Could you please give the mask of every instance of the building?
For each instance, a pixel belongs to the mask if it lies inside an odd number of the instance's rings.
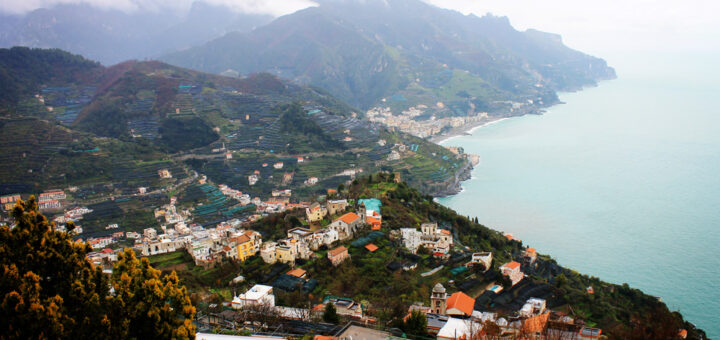
[[[333,266],[337,266],[347,259],[351,257],[350,256],[346,247],[342,246],[336,248],[329,251],[327,255],[331,262]]]
[[[341,199],[343,200],[328,200],[327,205],[326,203],[327,210],[330,215],[335,215],[339,213],[341,213],[345,211],[348,205],[348,203],[346,199]]]
[[[355,213],[350,212],[342,216],[329,225],[328,228],[335,230],[340,234],[340,239],[345,239],[350,238],[363,222],[363,219]]]
[[[421,244],[422,233],[414,228],[400,228],[401,237],[402,241],[405,247],[412,253],[416,253]]]
[[[308,222],[314,222],[321,221],[327,214],[327,209],[315,201],[314,203],[309,206],[311,207],[306,208],[306,215]]]
[[[520,310],[519,315],[523,317],[531,317],[535,315],[543,314],[546,309],[546,300],[537,298],[529,298]]]
[[[275,247],[276,249],[276,261],[283,263],[294,263],[295,259],[295,254],[292,249],[289,245],[279,244]]]
[[[492,260],[493,256],[492,252],[479,252],[477,253],[473,253],[471,259],[471,264],[474,265],[478,264],[483,266],[484,267],[486,271],[491,268]]]
[[[264,262],[269,264],[273,264],[277,262],[276,249],[277,243],[275,242],[265,242],[262,246],[260,251],[260,255]]]
[[[265,285],[260,285],[258,284],[239,296],[234,297],[231,304],[234,309],[240,309],[249,306],[262,305],[264,306],[275,307],[275,297],[273,294],[273,287]]]
[[[450,317],[440,330],[438,331],[437,338],[439,340],[471,340],[480,339],[483,326],[478,322],[467,319],[461,319]]]
[[[236,238],[236,245],[238,253],[238,259],[243,262],[248,258],[254,255],[257,250],[255,246],[255,240],[246,235],[241,235]]]
[[[21,198],[20,194],[12,194],[8,195],[0,196],[0,204],[3,206],[4,210],[9,211],[13,209],[15,204],[16,204],[17,200],[20,200]]]
[[[314,185],[318,183],[319,179],[316,177],[309,177],[304,183],[307,185]]]
[[[38,198],[38,201],[57,200],[61,200],[66,199],[66,194],[61,190],[52,190],[41,193]]]
[[[441,283],[437,283],[434,287],[431,294],[431,309],[432,313],[441,315],[445,314],[447,302],[447,297],[446,290]]]
[[[166,169],[161,169],[157,171],[160,178],[167,179],[172,178],[172,176],[170,172]]]
[[[144,228],[143,236],[148,239],[153,239],[157,237],[157,230],[153,228],[146,228],[145,230]]]
[[[40,210],[51,209],[57,209],[61,208],[61,204],[59,201],[55,200],[44,200],[46,201],[41,201],[38,203],[38,207]]]
[[[537,258],[537,254],[536,249],[532,248],[527,248],[523,253],[523,260],[527,265],[531,265],[535,262]]]
[[[296,268],[287,272],[286,274],[292,276],[299,278],[304,278],[308,275],[307,274],[306,270],[300,268]]]
[[[502,274],[509,277],[511,281],[513,286],[517,283],[524,278],[524,273],[520,271],[520,263],[513,261],[510,262],[503,265],[499,268]]]
[[[471,316],[474,308],[475,300],[462,292],[456,292],[451,295],[447,300],[446,305],[446,309],[444,314],[453,316],[461,318],[466,318]]]

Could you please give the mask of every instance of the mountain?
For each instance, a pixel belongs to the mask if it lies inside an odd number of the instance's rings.
[[[362,171],[396,171],[405,179],[428,193],[446,193],[458,190],[459,180],[467,176],[472,166],[467,158],[425,140],[387,129],[359,118],[355,109],[319,88],[294,84],[266,73],[254,74],[244,78],[220,76],[173,66],[157,61],[129,61],[108,67],[63,51],[17,47],[0,50],[0,141],[4,151],[0,161],[0,192],[30,193],[42,187],[113,185],[117,194],[129,194],[142,187],[159,190],[168,185],[156,175],[163,167],[188,176],[192,170],[207,175],[209,179],[260,197],[267,197],[273,189],[293,189],[299,199],[336,187]],[[248,176],[258,175],[259,183],[250,183]],[[278,162],[286,163],[284,168],[267,167]],[[309,160],[298,162],[297,155],[304,155]],[[288,179],[284,178],[285,173],[294,174]]]
[[[271,16],[240,13],[236,13],[225,7],[196,2],[187,14],[183,14],[165,11],[140,11],[130,14],[117,10],[104,10],[85,4],[63,4],[50,8],[40,8],[21,16],[8,15],[0,17],[4,23],[0,27],[0,47],[23,46],[45,48],[58,48],[80,54],[108,65],[131,59],[144,59],[154,57],[203,43],[233,31],[247,32],[272,20]]]
[[[440,100],[450,113],[462,115],[476,111],[493,111],[497,101],[536,102],[543,106],[557,102],[555,91],[575,90],[614,76],[614,70],[601,60],[563,46],[560,36],[532,30],[521,32],[514,29],[506,18],[489,15],[478,17],[436,7],[417,0],[348,1],[321,1],[319,6],[305,9],[279,18],[267,25],[245,33],[234,32],[200,46],[165,56],[163,60],[173,64],[214,73],[232,69],[244,74],[261,71],[325,88],[335,95],[351,104],[364,109],[383,103],[400,102],[399,109],[421,104],[433,107]]]

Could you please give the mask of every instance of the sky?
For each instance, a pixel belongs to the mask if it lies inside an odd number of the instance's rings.
[[[594,55],[613,55],[619,58],[626,52],[668,52],[670,46],[677,51],[720,51],[720,20],[715,20],[715,16],[720,12],[720,2],[709,0],[614,0],[592,1],[558,0],[423,0],[440,7],[454,9],[466,14],[472,13],[481,16],[489,12],[496,15],[507,16],[516,28],[522,30],[530,28],[561,34],[566,45]],[[101,8],[118,9],[129,12],[141,10],[174,9],[182,11],[189,8],[193,0],[0,0],[0,11],[19,14],[41,7],[47,7],[60,3],[88,3]],[[279,15],[287,14],[314,4],[311,0],[200,0],[214,4],[224,4],[238,11]]]

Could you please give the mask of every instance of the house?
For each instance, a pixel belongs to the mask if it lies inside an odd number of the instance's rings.
[[[255,246],[255,240],[251,238],[247,235],[242,234],[236,238],[236,244],[238,253],[238,259],[243,262],[248,258],[254,255],[257,250]]]
[[[535,262],[537,258],[537,254],[536,249],[532,248],[527,248],[523,253],[523,260],[526,264],[531,265]]]
[[[439,340],[471,340],[480,339],[483,326],[478,322],[467,319],[461,319],[450,317],[440,330],[438,331],[437,338]]]
[[[294,263],[295,259],[295,254],[292,249],[291,246],[283,244],[279,244],[275,247],[276,249],[276,261],[283,263]]]
[[[231,304],[234,309],[240,309],[247,306],[260,305],[275,307],[275,297],[273,294],[273,287],[265,285],[261,285],[257,284],[244,293],[234,297]]]
[[[300,268],[296,268],[291,270],[286,274],[288,275],[300,278],[304,278],[308,275],[307,274],[306,270]]]
[[[422,233],[414,228],[401,228],[400,231],[403,244],[412,254],[416,253],[421,244]]]
[[[260,255],[264,262],[269,264],[273,264],[277,261],[276,250],[277,243],[275,242],[264,242],[260,251]]]
[[[259,180],[258,176],[253,174],[253,175],[248,176],[248,182],[250,186],[255,185],[258,181]]]
[[[350,212],[351,213],[347,213],[331,223],[327,228],[335,230],[340,234],[341,239],[346,239],[352,236],[354,232],[358,229],[363,220],[361,217],[354,213]]]
[[[153,239],[157,237],[157,230],[154,228],[146,228],[145,230],[144,228],[143,236],[148,239]]]
[[[445,314],[462,318],[466,318],[472,315],[473,310],[475,302],[475,300],[462,292],[456,292],[451,295],[447,300]]]
[[[273,164],[273,167],[276,169],[282,169],[284,165],[283,162],[277,162]]]
[[[141,235],[139,233],[135,232],[127,232],[126,234],[126,238],[131,239],[137,239],[141,238]]]
[[[161,169],[157,171],[160,178],[167,179],[172,178],[172,176],[170,172],[166,169]]]
[[[314,185],[318,183],[319,179],[316,177],[309,177],[304,183],[307,185]]]
[[[509,277],[511,281],[513,286],[517,283],[524,278],[524,273],[520,271],[520,263],[513,261],[510,262],[503,265],[499,268],[502,274]]]
[[[347,259],[351,257],[350,256],[346,247],[342,246],[336,248],[329,251],[327,255],[331,262],[333,266],[337,266]]]
[[[12,194],[8,195],[0,196],[0,204],[2,204],[7,211],[12,210],[16,202],[21,199],[21,198],[20,194]]]
[[[362,305],[349,298],[339,297],[326,297],[321,305],[325,306],[329,303],[333,303],[336,309],[337,314],[350,317],[362,319],[363,315]]]
[[[61,190],[50,190],[40,194],[37,201],[57,200],[61,200],[66,199],[66,194]]]
[[[334,215],[345,211],[348,205],[348,203],[346,199],[341,199],[343,200],[328,200],[327,205],[326,203],[327,210],[330,215]]]
[[[327,209],[316,202],[315,202],[310,205],[310,207],[306,208],[306,215],[308,222],[314,222],[321,221],[327,214]]]
[[[523,306],[519,311],[519,315],[527,318],[544,313],[546,309],[546,300],[537,298],[529,298]]]
[[[493,256],[492,252],[480,252],[476,253],[473,253],[471,259],[471,265],[473,265],[477,264],[481,265],[485,268],[485,272],[486,271],[491,268],[492,260]]]
[[[292,181],[294,177],[294,172],[290,173],[285,173],[283,176],[282,183],[286,185],[288,185],[293,182]]]
[[[380,220],[379,218],[372,216],[368,216],[366,220],[366,223],[371,226],[371,230],[375,231],[377,230],[381,230],[382,226],[381,218]]]
[[[38,207],[40,210],[51,209],[57,209],[61,208],[61,204],[59,201],[55,200],[44,200],[46,201],[41,201],[38,203]]]

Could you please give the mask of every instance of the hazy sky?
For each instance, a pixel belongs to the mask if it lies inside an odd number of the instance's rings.
[[[720,21],[714,19],[720,11],[720,2],[709,0],[612,0],[594,1],[558,0],[424,0],[437,6],[459,10],[465,14],[472,13],[480,16],[488,12],[509,17],[512,24],[519,29],[533,28],[560,34],[568,46],[593,54],[618,54],[624,51],[640,50],[645,51],[667,51],[669,46],[676,50],[720,50]],[[90,3],[103,8],[112,8],[130,11],[164,8],[188,9],[193,0],[0,0],[0,11],[20,13],[41,7],[47,7],[57,3]],[[228,5],[235,9],[254,13],[287,14],[313,4],[311,0],[201,0],[210,3]]]

